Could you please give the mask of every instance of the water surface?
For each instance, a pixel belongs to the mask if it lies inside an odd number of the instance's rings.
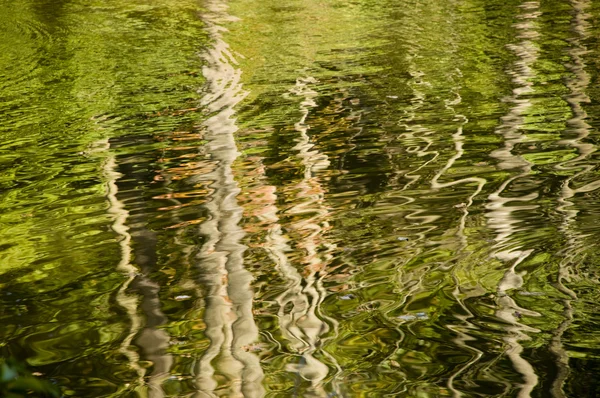
[[[450,397],[591,397],[599,393],[600,339],[597,298],[600,276],[597,270],[600,203],[597,145],[600,116],[599,65],[600,7],[592,1],[481,1],[267,0],[194,0],[90,1],[0,0],[0,320],[0,357],[21,359],[38,376],[58,385],[65,396],[164,397],[354,397],[371,396]]]

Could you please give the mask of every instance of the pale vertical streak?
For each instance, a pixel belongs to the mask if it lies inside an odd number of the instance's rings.
[[[122,175],[116,171],[116,164],[114,155],[109,154],[104,163],[104,173],[107,179],[107,198],[109,202],[108,213],[114,215],[113,231],[120,236],[119,244],[121,253],[120,261],[115,268],[127,278],[117,291],[116,300],[119,305],[124,308],[131,322],[129,332],[121,344],[119,351],[127,357],[131,368],[137,373],[138,377],[133,388],[137,391],[137,395],[141,397],[146,396],[143,392],[145,369],[139,365],[139,355],[131,348],[133,339],[142,328],[143,321],[138,313],[139,301],[137,297],[127,294],[127,289],[136,276],[137,270],[131,263],[132,252],[131,243],[131,237],[126,222],[129,214],[124,205],[117,197],[118,189],[116,182]],[[108,139],[98,143],[98,147],[108,151],[109,147]],[[129,388],[129,384],[124,387]]]
[[[152,371],[146,376],[148,389],[148,398],[161,398],[166,395],[162,387],[163,382],[168,379],[173,360],[172,355],[166,353],[169,346],[170,336],[166,331],[154,326],[148,326],[141,329],[136,338],[135,344],[143,349],[144,354],[143,359],[149,361],[153,364]],[[150,311],[144,311],[146,316],[146,324],[151,320],[157,324],[161,324],[165,322],[166,318],[160,309],[160,301],[158,294],[160,286],[145,275],[138,275],[137,285],[144,291],[144,295],[147,299],[146,303],[142,300],[141,307],[150,307]]]
[[[304,352],[307,342],[306,334],[302,327],[296,324],[297,318],[295,314],[299,313],[301,318],[306,314],[298,309],[311,306],[310,298],[305,294],[302,283],[306,280],[290,262],[287,252],[292,251],[289,240],[285,235],[278,215],[280,211],[277,206],[277,189],[274,185],[260,185],[255,190],[254,205],[260,208],[254,215],[268,225],[266,229],[267,233],[262,247],[273,261],[283,278],[288,282],[286,291],[277,298],[279,306],[278,317],[284,337],[293,344],[296,351]],[[307,199],[306,180],[313,180],[312,171],[321,167],[314,168],[312,162],[306,162],[308,151],[312,146],[307,132],[308,128],[305,124],[310,108],[317,105],[311,98],[318,93],[305,87],[305,84],[317,81],[310,79],[300,79],[292,91],[295,95],[305,96],[300,105],[302,113],[300,122],[295,124],[296,130],[301,132],[299,143],[295,148],[303,153],[302,164],[305,168],[303,181],[291,187],[291,191],[300,190],[296,195],[295,200]],[[305,370],[301,372],[296,365],[288,368],[313,383],[313,392],[317,389],[319,394],[324,394],[320,386],[314,388],[327,375],[328,369],[312,356],[304,358],[303,368],[316,367],[323,375],[314,378]],[[314,241],[303,246],[310,249],[307,257],[313,259],[318,254],[314,239],[318,239],[323,228],[314,223],[318,227],[312,229],[316,232],[306,238]],[[319,294],[312,306],[317,309],[326,297],[326,292],[319,279],[314,287]],[[260,157],[255,160],[254,172],[258,178],[257,182],[265,178],[265,168]],[[336,359],[325,351],[320,353],[328,358],[339,374],[341,370]],[[314,279],[314,267],[323,268],[320,262],[309,261],[310,265],[304,270],[311,273]],[[310,201],[293,206],[290,213],[299,212],[314,201]],[[321,318],[330,323],[337,336],[337,320],[321,315]],[[316,187],[312,191],[324,194],[324,190],[319,188],[319,180],[314,180]],[[325,160],[324,169],[328,166],[327,156],[316,153],[318,159]],[[335,392],[341,394],[334,375],[332,385]],[[294,231],[303,232],[296,222],[288,228]],[[287,303],[292,303],[292,313],[286,314],[285,309]],[[327,253],[334,250],[334,245],[324,242],[328,248]],[[326,254],[324,264],[331,259],[331,254]],[[327,215],[327,211],[318,211],[318,216]],[[321,338],[321,346],[326,342]],[[319,199],[325,199],[322,194]],[[310,154],[309,158],[315,158]],[[313,212],[309,207],[308,211]]]
[[[460,239],[461,247],[456,251],[460,252],[467,247],[467,241],[464,231],[469,211],[474,199],[482,190],[486,182],[485,178],[475,177],[469,177],[444,183],[440,182],[442,176],[453,167],[454,163],[464,155],[463,143],[464,145],[463,126],[468,122],[464,115],[455,114],[454,120],[460,123],[452,137],[454,143],[455,155],[448,160],[443,168],[436,173],[430,182],[432,189],[441,189],[465,183],[475,183],[476,187],[462,208],[462,215],[455,235]],[[410,180],[400,191],[404,191],[418,180],[421,176],[411,174],[423,168],[438,158],[439,154],[435,151],[428,151],[433,142],[428,136],[432,132],[422,126],[410,126],[408,122],[414,119],[415,111],[424,103],[425,95],[421,90],[417,89],[418,86],[430,86],[421,78],[425,75],[417,70],[410,73],[417,81],[414,92],[412,113],[403,126],[408,130],[400,137],[412,140],[416,138],[415,133],[421,133],[417,138],[426,142],[425,148],[418,147],[406,148],[410,152],[415,152],[421,157],[433,154],[432,158],[404,176]],[[481,351],[468,345],[467,341],[475,339],[462,330],[476,327],[468,320],[469,316],[462,316],[458,318],[466,325],[462,328],[457,326],[448,326],[459,336],[453,340],[457,345],[475,353],[473,358],[451,375],[447,382],[448,389],[458,398],[462,395],[454,386],[454,380],[466,369],[478,361],[482,355]],[[417,291],[424,278],[422,274],[416,281],[413,274],[409,280],[413,282],[399,304],[404,305],[408,296]],[[454,111],[453,107],[459,104],[462,99],[458,91],[455,91],[456,99],[452,101],[445,101],[447,109]],[[459,296],[458,280],[456,287],[453,293],[457,301],[465,311],[473,317],[471,313],[462,302]],[[418,218],[419,212],[415,212],[406,218],[413,219]],[[407,199],[406,205],[416,200],[406,196],[399,196]],[[434,222],[435,218],[424,218],[425,222]],[[409,63],[412,64],[412,57],[409,57]],[[422,238],[426,233],[420,233]]]
[[[417,112],[425,103],[426,96],[425,90],[420,87],[431,87],[431,84],[423,79],[424,73],[415,69],[415,59],[419,58],[414,54],[407,56],[407,61],[410,66],[409,73],[412,77],[411,84],[413,91],[411,102],[412,106],[407,110],[408,116],[400,125],[406,129],[405,133],[400,134],[399,139],[403,139],[406,144],[416,143],[405,148],[408,153],[415,153],[420,157],[431,155],[430,159],[422,163],[416,168],[405,173],[403,177],[409,180],[401,189],[393,192],[394,197],[398,197],[407,200],[402,206],[417,202],[415,198],[405,195],[398,194],[405,191],[420,180],[423,175],[415,174],[437,160],[440,155],[438,151],[429,149],[435,142],[430,136],[435,132],[419,124],[411,124],[417,114]],[[409,298],[421,288],[429,269],[425,267],[419,269],[419,275],[414,271],[407,273],[403,273],[403,266],[397,265],[398,272],[397,283],[404,294],[398,298],[397,306],[401,307],[406,305]],[[405,217],[408,221],[416,221],[420,224],[432,224],[440,217],[433,215],[420,215],[427,210],[413,210],[413,212]],[[429,229],[420,232],[414,240],[426,239],[426,233],[436,228],[432,225]],[[444,168],[431,182],[432,186],[437,183],[437,178],[448,168]],[[426,145],[415,145],[419,141],[423,141]],[[404,335],[402,330],[398,328],[399,334]],[[446,106],[451,106],[452,102],[446,102]],[[452,163],[458,158],[454,157]]]
[[[208,12],[202,16],[213,41],[213,47],[204,54],[206,65],[202,71],[207,80],[207,90],[201,104],[213,115],[204,122],[206,129],[207,151],[215,165],[215,169],[199,177],[210,182],[213,192],[206,206],[211,218],[200,225],[200,232],[206,239],[198,256],[198,266],[202,271],[205,288],[205,313],[206,333],[211,343],[198,363],[196,385],[200,395],[214,396],[219,384],[214,377],[216,371],[228,380],[227,397],[258,397],[264,394],[262,385],[263,373],[257,356],[242,349],[258,339],[258,329],[254,321],[252,310],[253,293],[250,287],[252,276],[244,267],[243,258],[246,247],[240,242],[245,233],[239,225],[243,212],[236,197],[240,191],[234,178],[232,165],[238,155],[234,134],[237,130],[234,107],[245,97],[241,83],[241,70],[235,67],[236,62],[221,33],[224,29],[219,23],[236,20],[226,13],[227,6],[219,0],[207,2]]]
[[[148,318],[165,318],[159,309],[159,304],[156,293],[160,286],[141,274],[137,268],[132,265],[132,237],[126,223],[129,214],[124,205],[117,197],[118,189],[116,182],[122,175],[116,171],[116,161],[114,155],[109,155],[104,164],[104,173],[107,178],[108,198],[110,205],[108,212],[116,216],[112,228],[120,236],[121,256],[117,269],[125,273],[128,279],[120,288],[117,294],[116,300],[127,312],[131,319],[132,325],[128,334],[121,345],[121,352],[127,356],[131,366],[139,376],[135,388],[138,395],[143,397],[160,398],[164,396],[162,384],[168,377],[169,371],[173,361],[171,355],[163,353],[168,347],[169,335],[162,330],[154,328],[144,328],[144,322],[137,310],[145,304],[133,295],[127,295],[126,291],[134,280],[138,281],[140,288],[146,293],[145,297],[151,297],[152,305],[149,306],[157,311],[153,314],[146,314]],[[139,365],[142,359],[138,353],[130,349],[132,345],[140,346],[146,355],[144,359],[150,360],[154,365],[152,370],[148,375],[145,368]],[[92,151],[96,151],[102,146],[105,151],[109,149],[110,143],[106,140],[98,143]]]
[[[519,222],[513,215],[514,211],[538,208],[534,205],[526,206],[507,206],[507,202],[530,202],[539,196],[533,193],[519,197],[502,197],[501,193],[515,180],[528,175],[531,171],[531,164],[520,156],[512,154],[513,147],[525,139],[524,135],[519,131],[524,122],[523,114],[531,105],[529,99],[520,97],[533,91],[532,78],[536,75],[532,67],[537,59],[537,49],[534,41],[539,35],[536,29],[535,20],[540,15],[538,2],[531,1],[522,3],[523,13],[517,16],[521,21],[514,25],[520,42],[509,46],[518,57],[511,74],[517,87],[513,90],[513,95],[509,100],[513,105],[496,131],[504,137],[504,148],[491,153],[491,156],[499,160],[498,167],[505,170],[520,169],[520,173],[508,179],[494,192],[488,198],[490,202],[487,206],[488,225],[497,231],[496,247],[501,247],[509,243],[511,236],[519,230],[515,225]],[[504,262],[512,264],[498,285],[497,317],[505,321],[508,325],[505,329],[507,333],[503,340],[507,343],[506,354],[512,362],[514,367],[524,378],[517,395],[520,398],[529,397],[533,389],[538,382],[538,378],[532,365],[521,356],[524,347],[519,342],[530,338],[525,332],[540,332],[518,322],[517,312],[527,315],[539,315],[534,312],[519,307],[514,300],[507,295],[507,290],[519,288],[523,283],[523,276],[516,271],[517,266],[531,254],[532,250],[511,249],[510,247],[496,252],[495,256]]]
[[[288,366],[288,370],[297,373],[304,379],[311,383],[311,394],[318,396],[327,396],[322,383],[329,373],[329,367],[314,356],[322,336],[330,330],[329,323],[322,319],[323,315],[318,313],[320,305],[326,297],[326,293],[321,284],[321,278],[316,277],[317,273],[323,273],[326,265],[331,259],[330,252],[334,250],[334,246],[323,240],[322,234],[328,226],[326,218],[329,213],[324,204],[324,191],[315,174],[328,168],[330,163],[326,155],[313,148],[307,133],[310,127],[305,123],[311,108],[317,106],[313,99],[319,94],[310,88],[310,84],[316,83],[316,79],[310,78],[298,79],[292,92],[297,95],[303,97],[300,108],[302,115],[299,122],[295,123],[295,130],[299,132],[295,149],[304,169],[303,178],[293,189],[298,191],[295,196],[301,201],[287,211],[290,215],[317,214],[309,218],[302,218],[298,221],[293,221],[289,228],[300,233],[301,238],[297,245],[307,253],[302,260],[307,274],[304,278],[290,263],[284,253],[271,250],[272,258],[275,259],[282,274],[289,282],[289,290],[277,298],[280,307],[278,314],[282,332],[297,352],[301,354],[303,363]],[[281,228],[276,228],[270,236],[274,244],[272,248],[285,247],[286,243],[281,233]],[[287,303],[292,303],[292,308],[289,314],[284,313]],[[335,328],[338,324],[334,319],[326,318]],[[323,252],[318,252],[319,244],[328,248]]]
[[[415,153],[420,157],[432,155],[430,159],[422,163],[416,168],[405,173],[403,177],[409,180],[401,189],[393,192],[394,197],[398,197],[407,201],[401,204],[405,206],[416,201],[416,199],[405,194],[399,195],[420,180],[422,175],[416,173],[435,161],[439,156],[439,152],[429,148],[435,143],[429,136],[433,132],[420,124],[412,125],[411,123],[415,118],[419,109],[424,105],[426,96],[423,90],[418,86],[431,86],[428,82],[421,80],[425,73],[415,70],[408,70],[412,78],[413,96],[410,101],[412,105],[407,112],[408,116],[400,125],[406,129],[405,133],[401,134],[398,138],[410,143],[421,141],[425,142],[425,146],[413,145],[407,147],[406,152]],[[403,273],[403,266],[397,265],[398,273],[397,284],[404,293],[398,300],[398,308],[406,305],[409,297],[419,290],[425,278],[428,268],[421,268],[418,276],[415,271],[408,273]],[[408,221],[416,221],[420,224],[431,224],[437,220],[437,216],[420,215],[427,210],[413,210],[413,212],[405,217]],[[427,230],[418,233],[414,241],[425,239],[426,233],[436,228],[432,226]],[[407,57],[407,63],[414,68],[414,60],[417,56],[413,54]],[[404,335],[403,331],[398,327],[399,332]]]
[[[453,181],[442,183],[439,182],[440,177],[453,166],[454,162],[462,157],[464,153],[463,147],[464,139],[462,135],[462,125],[457,128],[456,133],[452,136],[455,146],[455,155],[449,159],[446,165],[432,178],[431,183],[432,188],[435,189],[445,188],[460,184],[472,182],[477,184],[477,188],[473,192],[468,198],[466,204],[463,209],[463,214],[460,219],[459,226],[457,234],[461,240],[462,247],[465,247],[467,243],[464,235],[464,231],[468,214],[468,210],[472,204],[474,199],[482,190],[486,182],[485,178],[477,177],[468,177]]]
[[[406,132],[397,137],[409,142],[422,141],[426,144],[422,147],[419,145],[413,145],[406,148],[406,152],[415,153],[420,157],[431,155],[430,159],[422,163],[416,168],[405,173],[403,177],[409,180],[401,189],[393,192],[393,196],[407,200],[402,206],[415,202],[415,198],[405,195],[398,194],[405,191],[420,180],[423,175],[415,174],[437,160],[439,152],[429,148],[434,144],[434,140],[429,137],[433,132],[429,129],[420,125],[411,125],[410,122],[414,120],[418,110],[425,104],[425,93],[417,86],[431,86],[428,82],[422,80],[424,73],[417,71],[409,71],[413,81],[413,98],[410,100],[413,105],[410,109],[408,117],[399,125],[405,128]],[[437,220],[438,216],[422,215],[427,210],[415,210],[405,217],[407,220],[416,221],[420,224],[431,224]],[[420,232],[415,240],[424,239],[428,231],[435,229],[433,225],[430,229]],[[412,55],[407,58],[408,65],[413,65],[413,61],[417,56]],[[416,284],[410,293],[418,288],[419,284]],[[398,279],[400,286],[404,283]]]
[[[567,78],[567,85],[572,93],[566,97],[574,115],[568,120],[569,130],[578,133],[574,139],[560,141],[562,144],[576,148],[579,154],[576,158],[564,162],[556,167],[561,170],[582,169],[565,180],[562,187],[557,210],[565,215],[560,229],[568,238],[567,250],[572,254],[566,256],[559,264],[556,288],[567,297],[562,300],[564,309],[564,319],[554,332],[549,349],[556,357],[558,371],[551,388],[552,396],[558,398],[566,397],[562,387],[569,374],[569,358],[562,342],[562,337],[573,321],[573,310],[571,300],[577,300],[576,293],[564,285],[564,281],[569,280],[569,264],[576,260],[578,249],[580,245],[570,226],[577,219],[578,209],[568,209],[575,205],[570,199],[580,192],[586,192],[600,188],[600,179],[577,189],[571,188],[571,182],[580,176],[592,170],[594,165],[578,166],[577,162],[587,159],[595,150],[595,145],[582,142],[590,133],[590,127],[586,122],[587,115],[581,104],[589,102],[589,97],[585,94],[590,82],[590,75],[586,72],[583,57],[588,51],[581,41],[587,39],[587,20],[590,16],[586,11],[590,5],[589,0],[571,0],[569,4],[573,7],[572,30],[576,36],[571,41],[571,46],[568,52],[571,58],[571,63],[566,67],[573,75]],[[571,162],[575,164],[570,167]]]
[[[404,177],[410,180],[400,191],[404,191],[417,182],[421,177],[421,175],[412,175],[424,168],[437,159],[439,155],[439,151],[429,151],[435,141],[427,136],[433,134],[431,130],[419,125],[414,126],[409,123],[414,120],[419,108],[423,106],[425,102],[425,94],[417,86],[427,86],[430,84],[422,80],[424,73],[416,71],[409,71],[413,81],[417,80],[413,85],[413,97],[411,100],[412,105],[409,117],[404,120],[404,122],[399,125],[405,128],[407,132],[400,135],[399,137],[409,141],[420,140],[425,142],[425,146],[412,146],[405,149],[410,153],[417,153],[420,158],[429,155],[433,155],[428,161],[424,162],[418,167],[405,174]],[[412,65],[415,55],[407,57],[407,62]],[[410,197],[402,197],[407,200],[407,204],[415,201],[415,199]]]
[[[463,394],[454,387],[454,382],[457,377],[474,364],[478,362],[483,355],[482,351],[468,344],[468,341],[472,341],[476,340],[473,336],[469,335],[465,330],[477,328],[469,319],[474,317],[473,313],[469,310],[460,297],[460,286],[458,278],[455,277],[455,288],[452,293],[456,301],[467,314],[468,315],[453,315],[464,324],[460,326],[450,325],[447,327],[458,335],[452,340],[455,344],[468,350],[474,353],[474,356],[449,377],[447,383],[448,388],[453,394],[455,398],[461,397]]]
[[[287,370],[297,373],[304,379],[311,382],[311,394],[327,396],[320,382],[328,375],[328,367],[313,356],[320,333],[327,331],[328,325],[318,317],[316,312],[326,293],[315,277],[315,272],[322,268],[321,262],[317,257],[317,247],[315,240],[321,232],[321,227],[313,221],[321,215],[326,215],[328,212],[306,207],[316,202],[309,194],[311,190],[323,194],[323,190],[310,184],[313,170],[320,169],[314,158],[325,160],[321,168],[326,168],[328,164],[326,156],[309,152],[311,146],[307,133],[308,127],[304,124],[310,108],[316,106],[312,98],[318,93],[305,87],[314,79],[299,80],[294,90],[295,94],[304,96],[301,106],[302,116],[300,122],[295,125],[297,131],[300,130],[301,135],[295,148],[300,152],[299,156],[305,169],[304,177],[300,183],[292,186],[291,191],[298,190],[295,200],[309,199],[309,200],[293,206],[289,213],[298,214],[316,211],[319,216],[308,219],[308,223],[291,223],[290,230],[301,232],[306,231],[305,224],[311,232],[302,242],[307,253],[305,259],[309,259],[305,270],[310,274],[305,278],[291,263],[287,254],[291,249],[278,216],[276,186],[263,186],[257,189],[257,200],[261,210],[254,215],[269,224],[263,247],[283,277],[288,283],[286,291],[276,298],[279,305],[278,317],[281,331],[285,338],[290,341],[294,350],[302,355],[303,364],[288,366]],[[265,170],[259,159],[255,169],[260,181],[264,177]],[[292,303],[292,309],[290,313],[285,312],[286,305]],[[330,320],[334,328],[338,325],[334,320]],[[335,359],[322,352],[327,356],[335,363]],[[303,283],[307,285],[304,289]]]
[[[170,335],[159,326],[165,324],[167,318],[161,310],[161,304],[159,294],[161,288],[160,284],[152,280],[148,275],[154,262],[148,260],[142,252],[148,250],[156,250],[155,244],[157,235],[133,219],[129,221],[132,229],[130,233],[134,248],[133,254],[135,258],[134,262],[139,268],[133,287],[140,299],[138,304],[140,312],[144,320],[144,326],[140,328],[134,341],[135,345],[140,348],[140,362],[150,362],[152,366],[150,371],[145,374],[145,381],[144,394],[150,398],[161,398],[165,396],[165,392],[162,387],[163,383],[168,379],[173,362],[173,356],[168,352],[170,339]]]
[[[455,119],[462,122],[457,129],[456,133],[452,136],[455,146],[455,155],[449,159],[445,166],[432,178],[431,185],[433,189],[438,189],[445,188],[460,184],[472,182],[477,184],[476,188],[468,198],[467,202],[463,208],[457,232],[461,245],[457,252],[461,252],[467,247],[468,243],[464,231],[469,211],[474,199],[482,190],[486,182],[485,178],[477,177],[469,177],[440,184],[439,180],[454,164],[459,159],[463,156],[464,152],[463,147],[464,139],[463,134],[463,127],[467,122],[467,118],[462,115],[456,115]],[[453,326],[447,327],[459,335],[453,340],[457,345],[475,353],[473,358],[468,361],[449,377],[447,383],[448,389],[453,392],[454,397],[461,397],[463,394],[454,387],[454,380],[463,372],[479,360],[482,356],[482,352],[476,348],[470,346],[465,342],[475,339],[464,332],[461,327]],[[459,297],[459,283],[457,278],[455,278],[456,284],[453,294],[457,302],[468,314],[472,315]],[[452,102],[447,102],[447,108],[450,109],[461,102],[461,96],[457,93],[457,99]],[[459,317],[467,329],[475,326],[468,320],[468,316]]]

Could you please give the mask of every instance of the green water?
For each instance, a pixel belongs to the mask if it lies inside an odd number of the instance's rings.
[[[600,161],[597,154],[600,120],[600,3],[589,0],[548,1],[452,0],[260,0],[0,0],[0,357],[17,359],[39,378],[57,385],[66,397],[594,397],[600,394],[600,309],[599,303]]]

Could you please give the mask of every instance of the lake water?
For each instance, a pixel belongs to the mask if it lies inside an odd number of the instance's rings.
[[[20,360],[35,376],[59,386],[65,397],[600,397],[600,245],[600,3],[589,0],[259,0],[0,0],[0,357]]]

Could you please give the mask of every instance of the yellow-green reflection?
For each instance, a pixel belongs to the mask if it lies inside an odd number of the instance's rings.
[[[67,396],[423,396],[557,396],[592,396],[597,393],[598,347],[596,244],[599,223],[597,156],[599,6],[590,1],[372,1],[173,1],[109,2],[26,0],[1,4],[0,147],[0,281],[1,355],[24,359],[35,373],[55,381]]]

